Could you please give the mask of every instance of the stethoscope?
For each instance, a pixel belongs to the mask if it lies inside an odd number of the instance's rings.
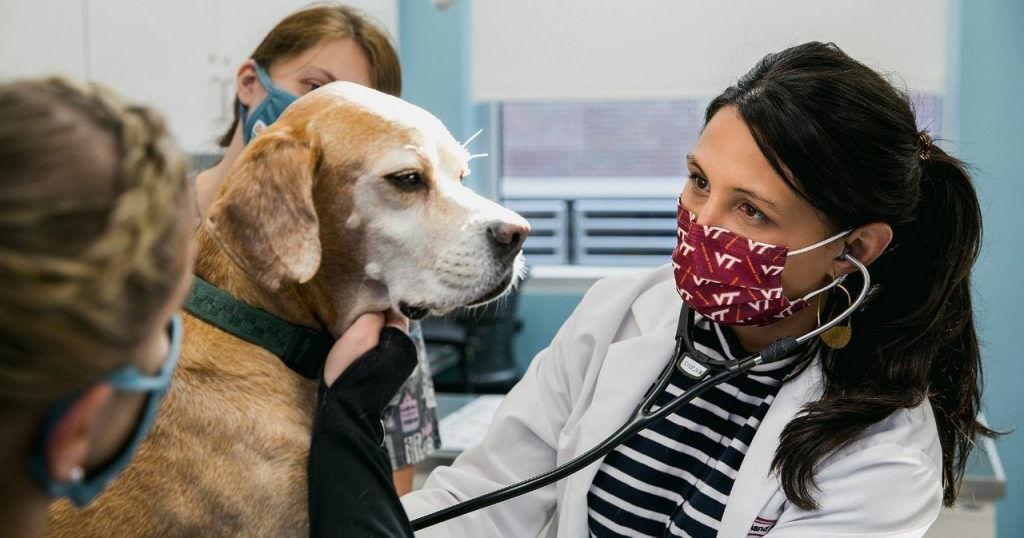
[[[737,377],[758,365],[775,362],[789,357],[804,343],[822,334],[851,316],[863,303],[870,287],[870,276],[865,266],[847,251],[840,256],[853,264],[863,277],[863,285],[856,299],[836,317],[800,337],[782,337],[756,353],[740,359],[723,361],[710,358],[695,349],[690,339],[693,314],[684,303],[676,331],[676,345],[673,356],[661,373],[656,384],[648,391],[627,422],[602,442],[583,454],[549,471],[520,482],[460,503],[416,519],[411,522],[412,529],[417,531],[524,494],[557,481],[593,463],[635,434],[667,416],[713,387]],[[654,402],[666,389],[675,368],[699,382],[655,411]]]

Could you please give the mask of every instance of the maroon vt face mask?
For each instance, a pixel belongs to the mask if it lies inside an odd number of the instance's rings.
[[[683,300],[698,313],[721,325],[767,325],[790,316],[808,305],[809,299],[839,283],[841,279],[837,279],[824,287],[792,301],[783,294],[781,276],[787,257],[807,252],[847,235],[849,231],[843,232],[815,244],[790,252],[787,248],[751,240],[722,228],[697,224],[696,215],[684,208],[680,202],[678,209],[678,241],[672,257],[677,290]]]

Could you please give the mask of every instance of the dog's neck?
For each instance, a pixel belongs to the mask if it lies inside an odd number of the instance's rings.
[[[266,289],[233,262],[209,233],[202,226],[195,237],[195,274],[246,303],[264,310],[288,322],[316,329],[327,329],[337,337],[363,312],[384,309],[373,300],[365,297],[367,288],[361,275],[346,282],[332,282],[329,286],[317,279],[305,284],[283,283],[278,290],[272,292]],[[332,298],[346,298],[343,302]]]

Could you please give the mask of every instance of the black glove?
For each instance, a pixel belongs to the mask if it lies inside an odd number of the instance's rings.
[[[387,326],[381,333],[379,344],[356,361],[330,387],[326,386],[322,370],[319,377],[317,407],[307,468],[310,536],[318,538],[393,537],[413,537],[411,527],[393,487],[391,469],[386,452],[382,447],[384,432],[380,418],[386,406],[417,365],[418,359],[416,345],[403,331]]]
[[[378,345],[358,359],[328,388],[324,382],[322,372],[319,378],[317,419],[314,425],[314,437],[340,424],[338,413],[345,413],[366,431],[375,433],[378,442],[383,442],[384,431],[380,421],[385,408],[418,364],[418,353],[415,345],[409,336],[398,328],[386,327],[382,330]]]

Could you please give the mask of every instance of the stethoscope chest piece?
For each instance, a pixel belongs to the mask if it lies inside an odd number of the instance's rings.
[[[690,379],[699,382],[713,373],[726,369],[734,369],[739,362],[735,360],[715,360],[697,350],[693,342],[691,332],[695,319],[695,312],[682,302],[676,334],[676,348],[674,356],[675,367]]]
[[[688,352],[684,352],[678,359],[676,366],[681,372],[693,380],[698,381],[706,377],[710,369],[698,361]]]

